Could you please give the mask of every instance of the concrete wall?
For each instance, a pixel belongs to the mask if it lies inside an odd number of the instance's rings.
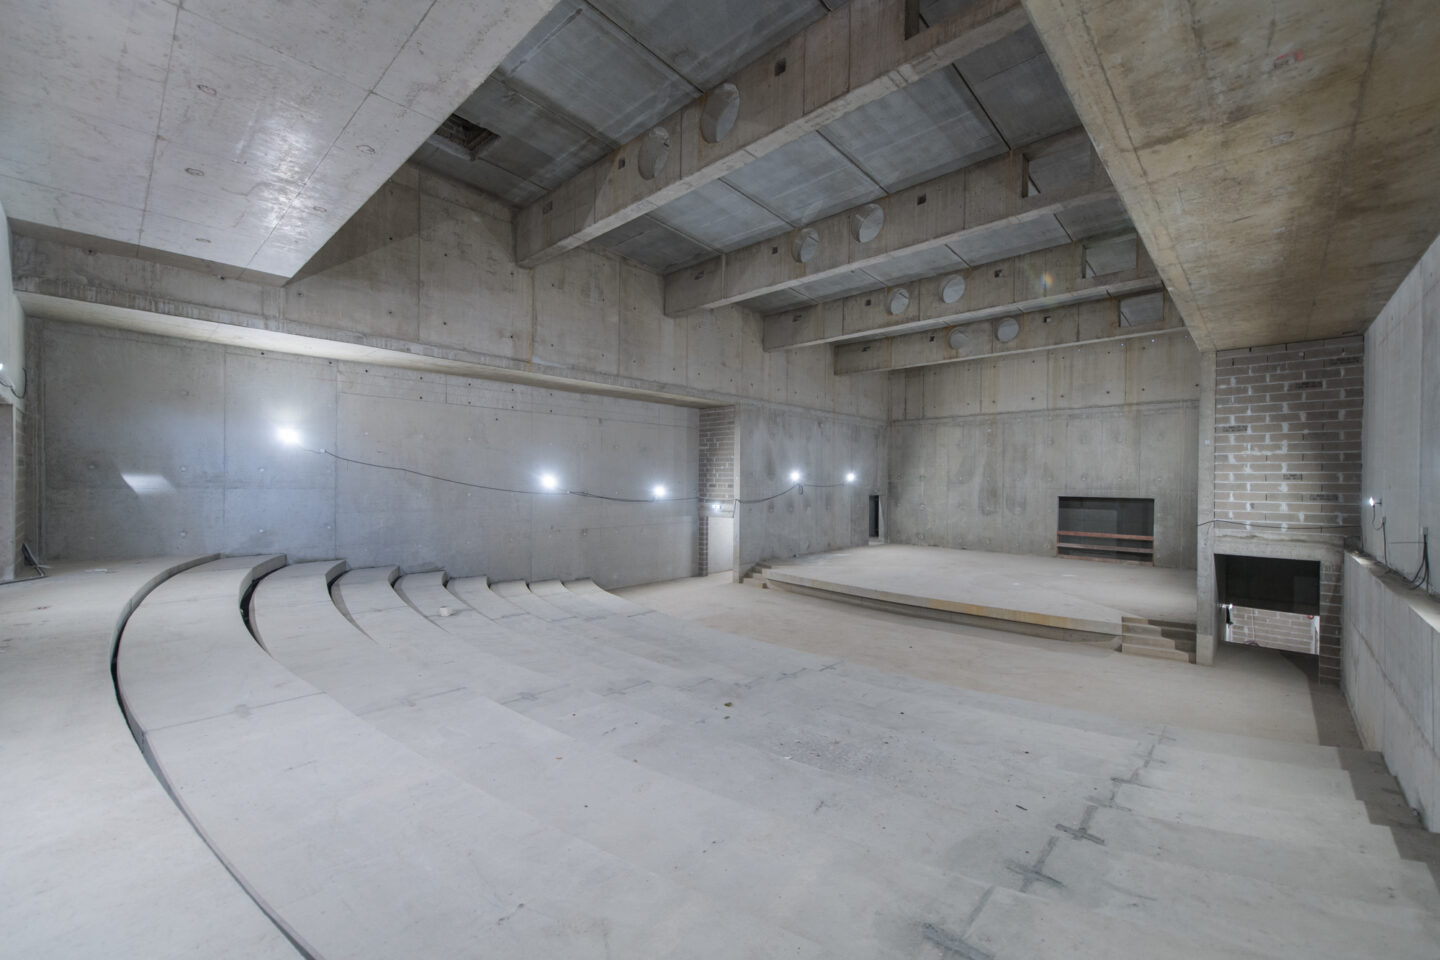
[[[283,287],[267,286],[222,269],[47,235],[16,238],[16,288],[32,294],[95,307],[104,322],[125,324],[130,311],[245,331],[259,329],[388,350],[391,358],[434,358],[471,365],[476,377],[559,379],[579,394],[520,390],[522,397],[551,397],[566,407],[593,402],[592,412],[608,409],[608,400],[586,400],[586,391],[614,389],[721,404],[745,402],[759,428],[752,454],[775,444],[811,464],[850,462],[872,479],[882,473],[886,375],[835,376],[829,347],[765,353],[759,316],[735,306],[674,319],[663,314],[663,279],[617,256],[581,249],[529,270],[515,265],[512,211],[479,192],[409,166],[400,170],[295,279]],[[695,505],[686,513],[689,551],[683,563],[670,558],[673,531],[659,535],[638,523],[627,552],[665,558],[607,575],[607,552],[586,547],[624,527],[630,515],[606,515],[594,524],[575,522],[588,539],[575,548],[588,564],[564,565],[543,550],[529,520],[517,521],[536,543],[530,565],[505,552],[507,575],[590,575],[614,583],[690,575],[697,561]],[[345,514],[345,504],[375,492],[339,486],[335,519],[340,528],[332,552],[387,562],[472,564],[476,558],[447,525],[427,527],[435,517],[418,501],[396,509],[415,520],[408,529],[361,532],[364,518]],[[706,558],[730,536],[736,555],[755,559],[863,542],[863,510],[847,507],[843,523],[818,508],[815,494],[796,509],[782,508],[787,522],[735,528],[706,543]],[[125,517],[126,497],[64,522],[47,513],[46,534],[56,556],[155,552],[174,540],[134,538],[104,546],[75,539]],[[57,359],[52,373],[69,377],[81,392],[46,422],[71,426],[105,412],[106,400],[82,382],[85,373],[109,363],[99,352]],[[51,497],[79,496],[71,454],[50,436],[45,463],[72,475],[51,477]],[[377,456],[431,457],[397,429],[397,446],[371,445]],[[207,549],[243,549],[251,538],[207,527]],[[418,382],[418,376],[375,370],[376,382]],[[360,409],[366,403],[339,388],[337,410]],[[768,476],[752,473],[739,487],[771,491]],[[513,510],[494,515],[508,543]],[[240,497],[228,475],[217,487]],[[167,363],[156,361],[156,376],[170,376]],[[345,377],[353,367],[337,361],[331,365]],[[176,342],[170,349],[187,357],[192,349]],[[685,461],[694,471],[694,442]],[[252,376],[269,376],[262,362]],[[823,448],[834,436],[838,449]]]
[[[1431,574],[1428,593],[1405,582],[1419,570],[1424,533],[1440,531],[1440,242],[1435,241],[1365,334],[1365,391],[1362,478],[1358,497],[1381,501],[1376,508],[1362,507],[1361,535],[1366,556],[1346,557],[1343,649],[1345,670],[1344,688],[1366,746],[1383,750],[1410,803],[1424,811],[1430,830],[1440,830],[1440,605],[1434,598],[1440,578]],[[1438,551],[1432,538],[1428,553],[1433,563]],[[1400,573],[1387,572],[1377,560],[1386,561]]]
[[[1156,510],[1156,564],[1187,568],[1194,559],[1198,353],[1186,334],[1181,333],[1123,342],[1090,345],[898,372],[892,379],[887,541],[1054,556],[1059,497],[1078,495],[1154,498]]]
[[[582,248],[529,270],[514,262],[512,211],[491,197],[412,166],[405,166],[361,209],[296,278],[282,288],[251,282],[231,270],[138,257],[132,249],[73,243],[51,237],[16,237],[16,288],[71,300],[385,348],[407,354],[473,363],[479,376],[539,375],[572,381],[577,387],[618,387],[717,402],[760,401],[884,420],[885,374],[836,377],[827,347],[765,353],[759,315],[735,306],[674,318],[663,314],[663,278],[615,255]]]
[[[1440,603],[1431,596],[1408,586],[1402,578],[1366,556],[1347,554],[1344,569],[1344,689],[1365,747],[1383,751],[1388,767],[1400,783],[1407,801],[1422,812],[1425,824],[1432,831],[1440,832],[1440,698],[1437,694],[1437,680],[1440,676]]]
[[[307,445],[349,457],[500,487],[536,491],[539,471],[552,470],[567,489],[645,498],[655,482],[687,496],[696,490],[696,409],[252,351],[53,322],[42,323],[44,410],[44,539],[51,559],[89,559],[211,552],[287,552],[294,559],[344,557],[354,565],[397,564],[414,569],[436,564],[456,575],[485,575],[501,580],[587,577],[612,587],[689,575],[695,556],[696,521],[694,501],[616,503],[551,495],[495,493],[334,459],[277,443],[276,426],[295,426]]]
[[[868,542],[868,495],[886,490],[885,425],[871,421],[744,403],[737,408],[737,483],[736,574],[742,574],[758,561],[863,545]],[[801,471],[803,490],[788,490],[791,470]],[[858,476],[852,485],[844,481],[849,470]],[[742,502],[773,497],[762,502]]]
[[[1424,531],[1431,531],[1431,561],[1440,560],[1434,538],[1440,534],[1440,241],[1435,241],[1365,334],[1365,403],[1363,445],[1363,471],[1357,500],[1378,499],[1378,508],[1362,507],[1366,522],[1360,525],[1365,552],[1410,575],[1419,568]],[[1431,590],[1440,589],[1440,576],[1431,576]]]

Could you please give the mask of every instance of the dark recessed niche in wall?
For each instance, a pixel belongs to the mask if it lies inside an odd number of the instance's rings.
[[[1057,555],[1094,559],[1154,563],[1154,500],[1146,498],[1080,497],[1059,497],[1057,536]]]
[[[1219,603],[1283,612],[1319,615],[1321,563],[1316,561],[1220,554],[1215,554],[1217,598]]]

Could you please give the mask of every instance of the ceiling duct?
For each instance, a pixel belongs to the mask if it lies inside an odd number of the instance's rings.
[[[469,162],[476,160],[483,149],[497,138],[497,134],[456,114],[451,114],[426,140],[426,144]]]

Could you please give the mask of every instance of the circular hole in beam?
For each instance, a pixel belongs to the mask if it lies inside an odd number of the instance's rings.
[[[879,235],[884,224],[885,216],[884,209],[877,204],[871,203],[863,206],[854,212],[851,217],[851,227],[852,235],[857,242],[864,244],[869,242]]]
[[[723,83],[711,91],[707,96],[701,115],[700,125],[702,137],[708,142],[715,143],[724,139],[732,130],[738,117],[740,102],[740,92],[733,83]]]
[[[655,127],[646,133],[640,145],[638,167],[641,177],[646,180],[654,179],[664,169],[670,153],[670,135],[664,127]]]
[[[792,254],[795,260],[801,263],[808,263],[818,252],[820,244],[820,238],[818,232],[812,228],[804,228],[796,233],[792,247]]]
[[[940,298],[944,304],[952,304],[959,301],[964,295],[966,288],[965,278],[961,275],[957,274],[949,277],[942,281],[940,288]]]
[[[886,302],[886,308],[888,313],[893,316],[903,313],[910,303],[910,295],[907,288],[900,287],[891,291]]]

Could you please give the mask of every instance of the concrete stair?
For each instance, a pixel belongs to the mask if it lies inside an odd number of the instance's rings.
[[[1122,616],[1121,651],[1128,654],[1195,663],[1196,624],[1183,622]]]
[[[728,634],[642,608],[586,582],[501,583],[324,562],[280,567],[268,557],[180,573],[141,605],[116,667],[133,721],[182,807],[239,880],[311,956],[470,955],[852,957],[1093,958],[1097,957],[1440,957],[1440,838],[1421,829],[1377,754],[1148,725],[897,676]],[[1126,621],[1132,645],[1188,657],[1184,624]],[[234,604],[255,581],[246,618]]]
[[[741,585],[754,586],[763,589],[770,589],[764,573],[774,565],[764,562],[760,562],[752,566],[740,580]]]

